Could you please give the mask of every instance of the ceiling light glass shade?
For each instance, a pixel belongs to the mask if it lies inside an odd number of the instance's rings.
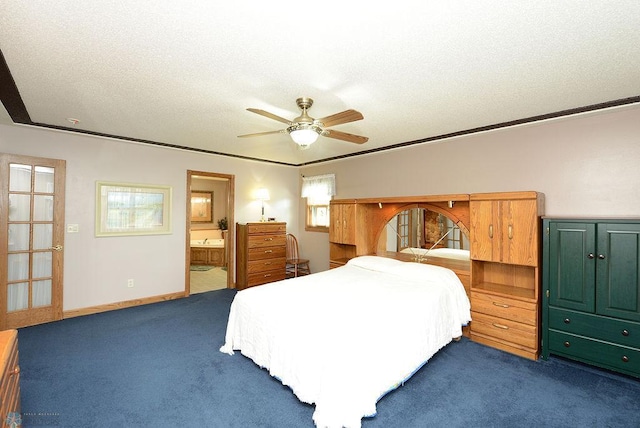
[[[290,137],[291,135],[292,140],[302,148],[305,148],[314,143],[317,139],[319,135],[315,130],[307,128],[303,128],[301,129],[297,129],[290,132]]]

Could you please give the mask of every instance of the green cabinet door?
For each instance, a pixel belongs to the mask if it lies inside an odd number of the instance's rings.
[[[597,313],[603,315],[634,321],[640,321],[640,224],[628,223],[598,223],[597,262]]]
[[[596,293],[595,289],[596,271],[596,224],[587,222],[574,222],[552,221],[548,223],[548,257],[549,305],[591,313],[595,312],[595,305]]]

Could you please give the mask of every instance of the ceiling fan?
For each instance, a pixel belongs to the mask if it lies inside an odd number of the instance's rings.
[[[249,111],[278,121],[287,124],[287,128],[279,130],[248,134],[237,136],[241,138],[267,135],[279,133],[285,133],[289,134],[294,142],[300,146],[300,148],[305,149],[315,142],[320,135],[331,138],[358,144],[362,144],[368,141],[368,137],[361,136],[327,128],[334,126],[364,119],[360,112],[351,109],[319,119],[314,119],[308,115],[308,111],[313,104],[313,99],[305,97],[296,99],[297,106],[303,111],[301,115],[292,120],[289,120],[269,112],[260,109],[248,108]]]

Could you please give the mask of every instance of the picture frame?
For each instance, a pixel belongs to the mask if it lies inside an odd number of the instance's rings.
[[[191,222],[209,223],[213,222],[213,191],[191,191]]]
[[[171,234],[171,212],[172,188],[168,186],[97,181],[96,186],[96,212],[95,233],[96,237],[115,236]]]

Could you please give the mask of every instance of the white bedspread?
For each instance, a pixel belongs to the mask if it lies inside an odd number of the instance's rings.
[[[291,388],[300,401],[315,404],[314,421],[318,427],[360,427],[362,417],[375,415],[377,402],[384,394],[400,385],[440,349],[462,333],[461,327],[470,321],[470,306],[462,284],[453,272],[442,267],[401,262],[376,256],[364,256],[352,260],[346,266],[315,274],[250,288],[237,293],[231,306],[224,346],[220,350],[231,355],[236,349]]]

